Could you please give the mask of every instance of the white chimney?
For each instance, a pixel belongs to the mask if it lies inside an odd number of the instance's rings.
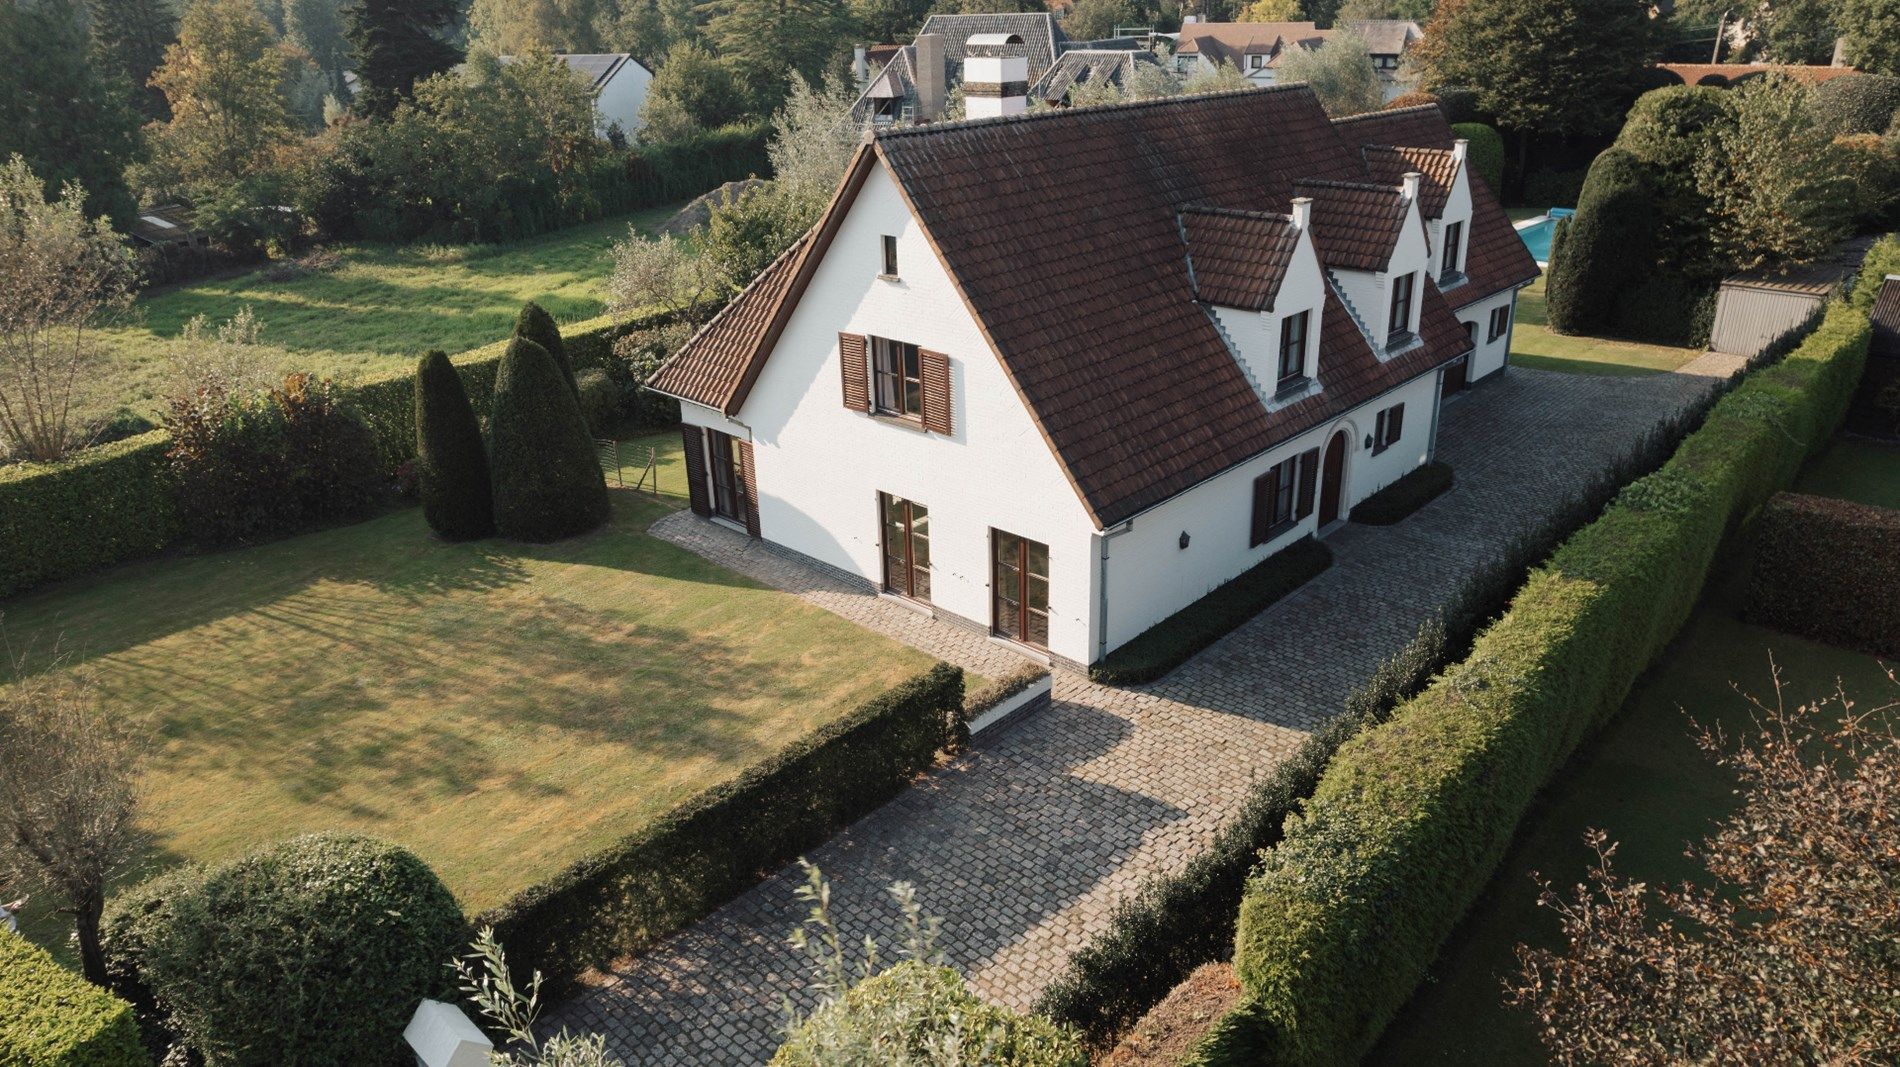
[[[1294,197],[1291,202],[1291,214],[1293,225],[1297,230],[1303,231],[1309,228],[1313,201],[1312,197]]]
[[[1419,197],[1420,190],[1423,176],[1420,172],[1412,171],[1405,173],[1402,177],[1402,195],[1408,201],[1416,201]]]
[[[1454,140],[1451,152],[1454,162],[1461,166],[1467,161],[1469,139],[1459,138]]]
[[[867,81],[869,76],[866,45],[854,45],[853,73],[856,83],[860,85]]]
[[[1016,34],[977,34],[968,39],[963,74],[963,86],[966,118],[973,119],[1018,115],[1026,112],[1028,103],[1028,58],[1023,52],[1023,40]]]
[[[945,89],[943,41],[937,34],[923,34],[916,37],[913,43],[913,58],[915,69],[915,89],[917,100],[917,119],[922,122],[932,121],[942,116],[945,105]]]

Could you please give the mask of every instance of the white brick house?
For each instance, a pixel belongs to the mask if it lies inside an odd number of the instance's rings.
[[[860,150],[826,217],[657,372],[651,387],[680,399],[694,511],[825,563],[917,608],[1076,664],[1090,663],[1298,538],[1328,533],[1357,502],[1431,458],[1440,399],[1473,346],[1439,283],[1451,233],[1510,226],[1487,192],[1474,197],[1457,145],[1410,150],[1440,177],[1409,171],[1389,185],[1303,86],[939,125],[880,134]],[[1476,263],[1482,245],[1461,238],[1445,279],[1451,291],[1509,303],[1535,265]]]

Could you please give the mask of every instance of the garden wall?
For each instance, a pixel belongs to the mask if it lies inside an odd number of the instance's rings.
[[[1310,800],[1249,883],[1240,911],[1235,961],[1244,1001],[1212,1034],[1198,1057],[1206,1063],[1348,1064],[1359,1060],[1412,992],[1444,940],[1489,880],[1534,795],[1584,738],[1620,707],[1633,682],[1675,634],[1696,603],[1719,545],[1791,478],[1838,426],[1861,371],[1869,333],[1866,313],[1836,304],[1818,329],[1783,362],[1750,373],[1660,470],[1629,485],[1603,515],[1566,542],[1521,588],[1510,610],[1476,640],[1471,653],[1380,725],[1349,741],[1327,768]]]
[[[473,919],[477,926],[493,926],[517,975],[541,971],[555,992],[591,968],[644,948],[702,916],[902,791],[915,777],[933,767],[939,752],[962,742],[965,733],[962,671],[941,663],[820,728],[729,781],[698,794],[638,832]]]

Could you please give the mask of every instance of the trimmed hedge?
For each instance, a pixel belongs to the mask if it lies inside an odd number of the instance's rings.
[[[520,309],[513,331],[514,336],[531,340],[542,347],[554,361],[570,390],[578,396],[579,390],[575,380],[575,369],[570,360],[560,329],[550,314],[536,302],[530,300]]]
[[[1818,329],[1782,363],[1753,372],[1720,402],[1663,468],[1629,485],[1600,518],[1566,542],[1517,594],[1509,611],[1476,640],[1472,654],[1395,712],[1388,722],[1349,741],[1325,772],[1313,797],[1250,882],[1240,912],[1235,961],[1245,1000],[1203,1058],[1207,1063],[1356,1063],[1410,995],[1446,937],[1486,885],[1533,797],[1584,737],[1617,711],[1633,683],[1693,611],[1719,546],[1821,447],[1839,424],[1864,360],[1869,332],[1866,315],[1836,304]]]
[[[490,535],[494,528],[491,479],[485,442],[459,375],[444,352],[433,350],[420,360],[414,376],[417,429],[415,472],[426,522],[438,535],[452,541],[476,539]]]
[[[1900,656],[1900,510],[1817,496],[1779,493],[1769,502],[1758,525],[1758,543],[1744,614],[1754,622],[1840,647],[1856,649],[1878,656]]]
[[[1552,244],[1547,281],[1547,314],[1551,329],[1563,334],[1590,334],[1602,331],[1613,321],[1621,293],[1647,283],[1657,198],[1647,168],[1630,153],[1614,148],[1602,152],[1590,166],[1574,215],[1560,223]]]
[[[165,476],[169,434],[154,430],[116,443],[85,450],[59,463],[0,466],[0,597],[160,551],[178,535],[181,528],[176,504]]]
[[[152,1062],[142,1046],[132,1006],[59,965],[49,954],[18,936],[0,929],[0,1063],[12,1067],[147,1067]]]
[[[1351,509],[1349,517],[1352,521],[1370,525],[1392,525],[1401,521],[1452,487],[1454,479],[1453,470],[1447,463],[1433,461],[1420,466],[1369,496]]]
[[[1502,190],[1506,153],[1501,135],[1491,126],[1476,122],[1457,122],[1451,126],[1454,136],[1468,140],[1467,153],[1471,167],[1495,191]]]
[[[946,1062],[998,1067],[1088,1067],[1088,1056],[1076,1036],[1041,1018],[992,1005],[975,995],[955,969],[907,959],[855,984],[838,998],[822,1005],[793,1028],[770,1062],[770,1067],[824,1067],[865,1061],[843,1050],[865,1055],[875,1048],[876,1062],[929,1063]]]
[[[1090,679],[1108,685],[1132,685],[1156,680],[1326,569],[1332,562],[1332,552],[1323,543],[1309,536],[1300,539],[1133,638],[1089,668]]]
[[[782,749],[732,779],[690,798],[641,830],[472,920],[476,926],[492,926],[517,974],[543,973],[553,997],[586,970],[647,946],[704,915],[903,790],[916,776],[932,768],[939,752],[956,744],[963,729],[963,675],[959,669],[941,662]]]
[[[542,346],[518,334],[508,348],[497,377],[490,431],[495,530],[503,537],[530,542],[548,542],[590,531],[605,522],[611,510],[604,475],[576,395],[556,361]]]

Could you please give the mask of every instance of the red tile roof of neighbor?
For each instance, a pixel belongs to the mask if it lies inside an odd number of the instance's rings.
[[[1454,307],[1462,307],[1535,280],[1540,272],[1535,261],[1516,231],[1504,209],[1479,173],[1468,171],[1472,200],[1472,214],[1466,253],[1466,283],[1445,294]],[[1335,120],[1334,126],[1349,142],[1363,146],[1389,145],[1436,149],[1450,152],[1455,137],[1437,105],[1427,105],[1377,112]]]
[[[858,154],[825,220],[659,371],[654,387],[688,400],[736,412],[864,177],[881,162],[889,171],[1089,512],[1103,526],[1114,524],[1469,351],[1468,337],[1432,281],[1424,285],[1420,344],[1383,360],[1331,291],[1321,329],[1320,392],[1269,413],[1195,293],[1190,256],[1221,253],[1184,245],[1183,219],[1199,207],[1284,215],[1299,181],[1366,181],[1358,130],[1329,121],[1309,88],[1294,85],[886,131]],[[1449,148],[1451,135],[1435,107],[1428,118],[1395,112],[1415,130],[1377,125],[1375,142]],[[1269,249],[1223,253],[1272,261]],[[1473,197],[1503,214],[1480,185]],[[1481,296],[1474,281],[1458,291],[1467,300]],[[1499,289],[1535,277],[1535,265]]]
[[[1299,234],[1288,215],[1195,207],[1181,212],[1182,235],[1187,245],[1190,272],[1196,298],[1210,304],[1248,310],[1270,310],[1298,244]]]
[[[1700,84],[1704,78],[1715,76],[1730,84],[1742,78],[1764,76],[1771,73],[1781,73],[1805,84],[1814,85],[1859,72],[1855,68],[1842,66],[1751,64],[1657,64],[1657,68],[1675,75],[1688,85]]]

